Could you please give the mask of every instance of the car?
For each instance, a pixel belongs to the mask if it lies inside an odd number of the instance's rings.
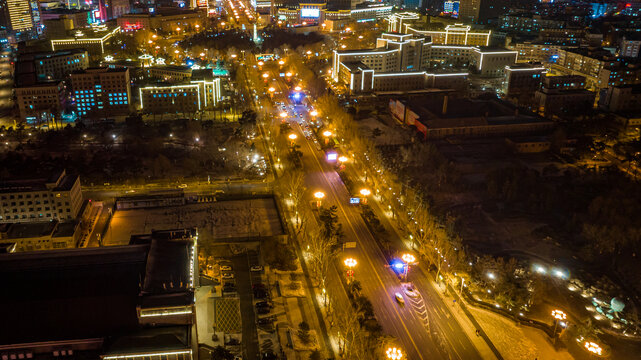
[[[178,185],[178,187],[179,188],[183,189],[188,187],[188,185],[186,184],[182,184]]]
[[[266,289],[265,285],[262,283],[256,283],[252,285],[252,289]]]
[[[254,291],[254,297],[257,299],[264,299],[268,297],[268,294],[265,290],[261,289],[257,289],[255,290]]]
[[[257,302],[255,305],[257,308],[262,307],[267,307],[271,308],[271,305],[266,301],[259,301],[261,302]]]
[[[398,303],[403,304],[405,303],[405,301],[401,293],[397,292],[395,294],[395,298]]]
[[[220,265],[220,270],[223,271],[232,271],[232,267],[228,265]]]
[[[223,273],[222,276],[223,279],[234,279],[235,277],[234,273]]]
[[[260,318],[257,320],[257,324],[260,325],[272,325],[273,323],[273,319],[270,317],[266,317],[264,318]]]
[[[255,266],[251,266],[250,271],[255,272],[259,272],[263,270],[263,266],[259,265],[253,265]]]

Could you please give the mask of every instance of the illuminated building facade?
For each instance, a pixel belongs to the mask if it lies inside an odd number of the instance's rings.
[[[0,8],[5,25],[9,33],[10,42],[16,42],[34,39],[42,32],[39,6],[38,1],[32,0],[2,0],[0,3]]]
[[[401,13],[396,13],[391,15],[387,18],[388,22],[388,26],[387,31],[390,32],[401,32],[405,29],[405,25],[410,24],[416,20],[420,19],[420,15],[418,13],[408,12],[403,12]]]
[[[32,63],[38,81],[49,80],[60,80],[65,78],[74,71],[88,68],[89,64],[89,56],[86,50],[82,49],[76,49],[72,50],[63,50],[59,51],[20,55],[18,61],[22,63],[27,62]]]
[[[89,68],[85,70],[77,71],[71,74],[71,83],[76,113],[81,118],[104,118],[105,116],[124,115],[128,115],[131,109],[131,90],[129,69],[125,68],[112,68],[100,67],[98,68]]]
[[[57,172],[47,179],[34,179],[3,182],[0,186],[0,223],[10,223],[57,220],[72,220],[76,218],[82,206],[83,201],[79,176],[69,175],[63,170]]]
[[[73,37],[62,39],[52,39],[51,42],[52,50],[72,49],[83,48],[87,50],[90,55],[103,55],[105,48],[105,44],[111,40],[116,34],[120,32],[120,26],[109,30],[105,27],[96,27],[91,30],[80,30],[75,33]]]
[[[199,111],[213,108],[221,99],[221,78],[214,78],[210,70],[196,70],[192,76],[189,82],[181,84],[173,84],[148,86],[139,88],[140,105],[142,110],[147,113],[159,114],[164,113],[186,113]],[[201,72],[208,72],[203,76]]]
[[[491,31],[489,30],[472,30],[471,26],[462,24],[448,25],[446,26],[444,31],[425,31],[416,29],[411,26],[411,24],[405,24],[403,33],[414,34],[425,36],[429,36],[434,44],[449,45],[489,46]]]
[[[546,68],[539,64],[538,65],[522,64],[518,64],[514,65],[507,65],[505,68],[505,80],[503,90],[504,95],[509,98],[528,98],[533,96],[535,91],[539,90],[541,87],[542,80],[546,71]]]

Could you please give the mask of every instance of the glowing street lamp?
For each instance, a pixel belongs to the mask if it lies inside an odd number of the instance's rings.
[[[292,139],[292,142],[297,139],[297,135],[292,133],[292,135],[291,133],[288,137],[291,141]]]
[[[388,348],[386,352],[386,355],[388,359],[393,360],[399,360],[403,358],[403,355],[400,349],[394,347],[392,348]]]
[[[339,169],[342,170],[345,168],[345,164],[349,159],[345,156],[340,156],[338,159],[340,166],[339,164]]]
[[[360,190],[360,194],[361,194],[363,198],[362,201],[363,204],[367,204],[367,198],[371,193],[372,192],[368,189],[364,188]]]
[[[325,196],[325,193],[321,192],[323,191],[319,191],[315,193],[314,192],[314,197],[317,201],[317,207],[319,207],[320,208],[322,200]]]
[[[267,90],[271,93],[274,93],[276,89],[273,87],[271,87]]]
[[[266,81],[269,76],[269,74],[267,73],[263,73],[262,76]]]
[[[285,61],[283,60],[281,60],[277,63],[280,65],[284,65],[285,63]]]
[[[403,254],[401,258],[405,262],[405,266],[404,277],[405,281],[407,281],[408,271],[409,273],[409,268],[411,264],[415,263],[416,259],[412,254],[406,253],[404,254]]]
[[[557,328],[559,321],[563,321],[566,320],[567,316],[563,311],[556,309],[551,312],[551,316],[553,317],[555,321],[555,325],[553,333],[553,336],[555,340],[555,345],[557,337],[556,336]]]
[[[257,64],[260,66],[263,66],[264,64],[264,62],[263,61],[259,61]]]
[[[351,258],[348,258],[344,260],[344,264],[348,267],[347,273],[348,277],[348,282],[351,281],[353,281],[354,275],[354,273],[353,268],[357,265],[357,261],[355,259]]]
[[[284,120],[287,116],[287,113],[286,112],[282,112],[278,115],[283,119],[284,122]]]
[[[319,116],[318,115],[318,111],[314,110],[312,110],[309,114],[313,117]]]
[[[293,89],[296,91],[300,91],[303,89],[299,86],[297,86]]]
[[[291,72],[287,72],[286,75],[287,77],[291,77],[292,75],[292,73]]]

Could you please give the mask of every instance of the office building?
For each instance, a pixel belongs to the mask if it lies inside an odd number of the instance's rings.
[[[487,47],[481,46],[483,47],[475,47],[473,52],[472,65],[475,67],[478,74],[483,77],[502,77],[505,73],[506,67],[515,64],[517,60],[517,52],[504,49],[503,48]]]
[[[608,88],[607,93],[604,99],[601,99],[601,107],[609,111],[619,113],[637,113],[641,111],[641,85],[628,85],[626,86],[612,86]]]
[[[19,54],[16,67],[28,67],[34,75],[36,81],[62,80],[69,76],[69,74],[77,70],[81,70],[86,69],[89,65],[89,56],[87,51],[83,49],[74,49],[70,50],[64,50],[48,52],[33,53]],[[22,74],[28,73],[26,68],[21,71]]]
[[[589,112],[594,108],[596,93],[583,89],[573,89],[565,90],[544,88],[535,92],[535,104],[536,108],[540,114],[548,118],[571,118],[585,114]]]
[[[639,58],[639,52],[641,48],[641,36],[634,34],[627,34],[622,37],[620,45],[619,56],[626,57]]]
[[[559,53],[559,58],[556,63],[551,64],[551,70],[555,73],[561,75],[579,75],[586,77],[586,89],[597,91],[613,86],[632,85],[641,83],[641,63],[636,59],[616,57],[610,52],[606,50],[598,48],[573,48],[571,49],[561,49]]]
[[[548,17],[535,14],[525,13],[514,13],[512,14],[505,14],[500,17],[498,24],[501,29],[515,33],[519,33],[535,35],[538,32],[545,29],[565,29],[568,25],[568,20],[564,18]]]
[[[124,14],[117,18],[117,25],[124,31],[146,30],[153,31],[162,31],[170,33],[176,32],[176,29],[179,28],[183,31],[192,31],[205,26],[207,20],[207,16],[206,12],[195,10],[186,10],[175,8],[157,8],[153,13],[132,13]]]
[[[63,170],[54,174],[49,178],[5,181],[0,184],[0,223],[63,220],[72,220],[77,218],[83,202],[79,177],[75,175],[69,175]]]
[[[190,360],[196,358],[192,328],[195,321],[194,291],[198,286],[198,259],[196,254],[198,234],[195,229],[161,230],[146,235],[132,236],[129,245],[104,247],[0,254],[0,275],[3,279],[3,295],[0,302],[4,308],[13,310],[3,314],[3,326],[0,332],[0,350],[6,358],[42,360],[56,358],[104,359]]]
[[[549,89],[569,90],[578,89],[584,89],[586,86],[586,81],[585,77],[578,75],[567,75],[563,76],[547,76],[543,78],[543,87]]]
[[[505,80],[503,90],[503,94],[510,99],[517,99],[520,103],[534,96],[534,92],[540,89],[542,80],[546,71],[546,70],[541,64],[518,64],[514,65],[509,65],[505,67]]]
[[[387,31],[392,33],[396,32],[401,33],[405,30],[405,25],[411,24],[420,19],[420,15],[416,13],[410,12],[403,12],[401,13],[395,13],[391,15],[387,18],[388,22],[388,26]]]
[[[81,118],[102,118],[107,116],[128,115],[131,108],[131,90],[129,69],[125,68],[113,68],[99,67],[97,68],[90,68],[73,72],[70,77],[72,90],[76,113]]]
[[[9,37],[9,41],[15,43],[21,41],[30,40],[36,38],[41,25],[40,12],[38,1],[34,0],[2,0],[0,3],[2,20],[7,29]]]
[[[120,27],[108,28],[105,26],[97,26],[90,29],[83,29],[75,31],[73,35],[67,36],[61,39],[54,39],[50,40],[52,49],[54,51],[58,50],[82,48],[87,50],[89,54],[96,57],[104,54],[106,44],[110,42],[115,35],[120,32]]]
[[[491,30],[472,30],[471,26],[461,24],[447,25],[443,31],[418,30],[410,24],[406,24],[404,27],[403,32],[409,34],[415,34],[427,37],[430,37],[433,44],[448,45],[484,46],[488,46],[490,41],[491,34]]]
[[[497,19],[501,16],[509,12],[508,1],[504,0],[460,0],[459,11],[459,17],[462,21],[483,24],[487,24],[492,19]]]
[[[167,83],[173,83],[185,81],[190,79],[192,75],[192,70],[189,66],[169,65],[159,65],[155,66],[147,67],[147,73],[149,78],[157,79]]]
[[[221,99],[221,78],[214,78],[212,71],[209,69],[194,71],[191,78],[188,82],[177,84],[163,84],[141,87],[139,91],[140,105],[142,110],[146,113],[158,114],[167,113],[193,113],[199,111],[213,108]]]
[[[62,81],[51,81],[38,83],[32,85],[15,88],[16,100],[18,107],[21,121],[25,122],[32,125],[46,124],[52,121],[60,119],[67,106],[67,98],[66,87]]]
[[[560,55],[560,50],[569,47],[564,46],[545,44],[537,42],[524,42],[519,42],[507,47],[518,52],[518,62],[530,62],[553,63],[557,61]]]

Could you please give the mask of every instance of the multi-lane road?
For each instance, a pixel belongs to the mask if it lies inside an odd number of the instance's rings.
[[[380,249],[376,240],[367,227],[360,214],[359,208],[348,203],[351,196],[335,170],[334,164],[328,163],[323,152],[319,151],[315,141],[304,128],[305,119],[309,119],[308,109],[303,105],[294,106],[287,97],[295,82],[288,82],[278,75],[268,72],[273,75],[270,84],[279,90],[274,100],[285,103],[285,110],[293,130],[298,136],[296,141],[301,147],[303,167],[306,173],[306,184],[311,193],[322,190],[325,194],[323,206],[337,205],[339,220],[343,225],[345,241],[356,242],[356,249],[350,249],[350,256],[356,257],[358,261],[354,276],[362,283],[362,291],[372,302],[376,316],[385,333],[393,336],[403,348],[409,359],[481,359],[480,355],[458,323],[454,319],[448,306],[453,305],[444,303],[425,274],[419,271],[412,272],[409,277],[421,295],[419,298],[411,298],[404,293],[401,282],[397,274],[390,269],[389,262]],[[393,295],[398,292],[404,295],[405,304],[400,304]],[[341,291],[338,284],[329,284],[329,291]],[[282,109],[277,107],[274,116],[278,117]],[[385,236],[395,237],[390,232]]]

